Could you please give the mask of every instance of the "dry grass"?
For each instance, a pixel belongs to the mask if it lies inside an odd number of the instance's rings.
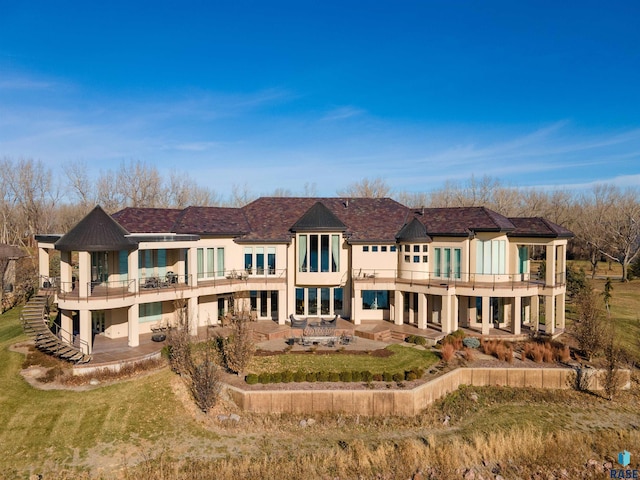
[[[442,358],[444,362],[449,362],[453,359],[455,355],[456,349],[453,344],[449,343],[447,343],[442,346],[441,351]]]

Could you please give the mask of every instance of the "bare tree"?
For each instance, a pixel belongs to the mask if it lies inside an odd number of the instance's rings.
[[[224,360],[226,365],[229,370],[240,375],[242,374],[252,359],[255,348],[252,338],[252,333],[249,324],[251,317],[250,312],[241,307],[242,309],[233,313],[231,317],[231,333],[224,343],[223,352]],[[237,299],[235,299],[234,305],[245,305]]]
[[[84,162],[75,161],[66,165],[64,169],[67,179],[67,185],[70,190],[78,200],[81,206],[86,207],[93,207],[96,203],[97,197],[97,193],[89,177],[87,164]]]
[[[640,204],[638,190],[629,190],[620,194],[613,208],[612,214],[602,219],[604,224],[605,232],[606,246],[602,252],[608,257],[616,261],[621,265],[622,269],[621,281],[627,281],[627,271],[630,264],[637,258],[640,253]]]
[[[391,193],[391,189],[384,179],[380,177],[373,179],[365,178],[357,182],[354,182],[350,184],[345,188],[337,192],[339,196],[348,197],[373,198],[378,198],[389,197]]]
[[[218,195],[212,190],[198,185],[196,181],[183,172],[172,171],[169,177],[165,198],[161,200],[159,206],[177,208],[185,208],[192,205],[201,206],[212,206],[220,204]]]
[[[591,286],[578,293],[576,300],[577,320],[574,326],[574,335],[578,343],[580,348],[590,362],[594,354],[602,349],[606,331],[603,312],[599,307],[597,297]]]
[[[246,183],[241,186],[237,184],[233,184],[231,194],[226,206],[235,207],[241,207],[246,205],[256,199],[256,197],[249,187],[247,183]]]

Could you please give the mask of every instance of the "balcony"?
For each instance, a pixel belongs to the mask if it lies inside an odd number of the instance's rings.
[[[551,286],[563,286],[566,282],[564,272],[557,272],[555,285],[547,285],[544,279],[540,279],[537,273],[513,274],[482,274],[462,272],[432,272],[421,270],[412,271],[408,270],[386,269],[352,269],[352,278],[355,283],[363,284],[390,283],[410,285],[422,285],[428,288],[435,287],[453,288],[451,287],[478,289],[523,289]]]

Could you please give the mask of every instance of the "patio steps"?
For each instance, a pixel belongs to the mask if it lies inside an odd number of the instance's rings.
[[[57,337],[51,330],[47,324],[48,316],[48,297],[43,295],[36,295],[30,299],[21,312],[21,319],[24,331],[34,339],[36,347],[40,350],[53,356],[75,363],[86,363],[91,360],[91,356],[83,353],[81,350]]]

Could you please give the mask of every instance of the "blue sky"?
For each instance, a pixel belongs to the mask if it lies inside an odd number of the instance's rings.
[[[600,181],[640,187],[640,1],[361,1],[107,2],[20,2],[0,0],[0,157],[39,159],[61,174],[67,162],[85,162],[93,175],[132,159],[156,165],[162,172],[187,171],[199,182],[226,196],[233,184],[246,185],[256,193],[268,193],[279,187],[300,193],[305,183],[315,183],[319,194],[331,195],[353,181],[381,176],[396,191],[422,192],[441,187],[446,180],[461,181],[488,174],[511,186],[582,189]]]

